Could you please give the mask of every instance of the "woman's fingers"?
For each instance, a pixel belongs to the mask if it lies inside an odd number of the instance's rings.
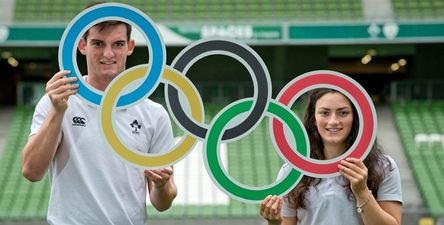
[[[281,220],[280,211],[282,207],[282,201],[280,197],[279,196],[275,196],[269,195],[262,202],[260,208],[260,214],[263,218],[268,220],[270,221]]]

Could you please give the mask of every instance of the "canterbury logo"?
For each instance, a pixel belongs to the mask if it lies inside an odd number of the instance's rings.
[[[73,117],[72,122],[73,120],[73,126],[86,126],[85,118],[81,117]]]

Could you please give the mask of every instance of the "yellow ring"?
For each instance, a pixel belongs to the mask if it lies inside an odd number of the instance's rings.
[[[154,154],[149,155],[130,150],[121,142],[114,129],[112,118],[116,100],[119,96],[120,92],[130,83],[145,76],[148,69],[148,65],[142,65],[142,66],[132,69],[126,71],[125,74],[116,78],[106,95],[104,95],[102,103],[101,120],[102,130],[106,139],[116,153],[126,160],[136,165],[151,168],[157,168],[171,165],[187,155],[196,142],[196,138],[186,134],[180,143],[173,148],[172,150],[160,155]],[[188,99],[190,105],[192,118],[199,122],[203,122],[203,105],[200,96],[195,88],[187,78],[175,70],[168,66],[165,66],[162,75],[162,79],[174,85],[183,92]]]

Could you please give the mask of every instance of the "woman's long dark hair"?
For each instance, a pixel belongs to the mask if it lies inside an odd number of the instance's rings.
[[[324,146],[322,139],[315,125],[316,124],[315,117],[315,110],[316,102],[324,95],[328,93],[339,93],[338,90],[323,88],[313,90],[309,94],[309,101],[305,113],[303,122],[309,136],[310,146],[311,150],[310,157],[314,159],[318,159],[323,160],[325,157],[323,152]],[[377,197],[378,189],[381,182],[382,182],[383,170],[379,169],[384,165],[383,160],[387,160],[382,153],[380,146],[379,146],[376,141],[367,157],[365,158],[364,163],[368,169],[368,173],[367,186],[372,192],[376,199]],[[320,179],[307,176],[304,176],[296,187],[289,193],[285,196],[287,199],[291,207],[295,209],[301,208],[305,209],[306,207],[305,202],[304,204],[306,190],[307,192],[310,186],[319,184],[321,180]],[[346,145],[347,149],[352,146],[357,136],[359,128],[359,118],[356,109],[351,102],[353,113],[353,121],[351,131],[346,141]],[[347,184],[342,185],[346,188],[349,198],[353,198],[353,197],[349,181],[345,179]]]

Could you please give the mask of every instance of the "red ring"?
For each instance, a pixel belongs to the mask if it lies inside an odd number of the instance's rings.
[[[311,160],[297,154],[288,143],[285,137],[283,125],[279,120],[273,118],[273,135],[279,150],[288,162],[296,168],[301,170],[307,174],[321,176],[326,176],[333,175],[339,172],[337,165],[342,160],[348,157],[360,158],[363,159],[369,152],[376,137],[375,126],[376,128],[376,119],[374,107],[370,98],[362,87],[347,76],[330,71],[318,71],[305,74],[298,77],[291,82],[281,91],[277,100],[287,106],[292,102],[293,98],[305,89],[316,85],[316,88],[322,88],[324,84],[326,87],[335,86],[344,90],[354,98],[357,103],[356,110],[362,114],[362,135],[357,137],[358,142],[354,149],[347,150],[348,154],[345,154],[333,162],[317,163],[318,160],[311,159]]]

